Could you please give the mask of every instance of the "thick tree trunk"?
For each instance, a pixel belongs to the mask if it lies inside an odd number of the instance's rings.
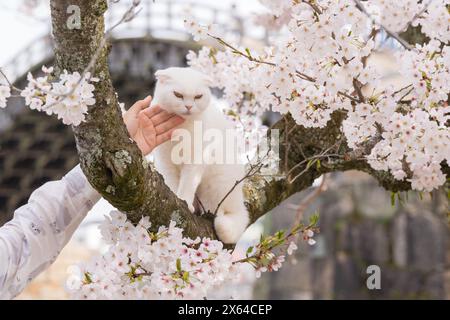
[[[112,85],[107,60],[108,50],[105,46],[96,62],[93,74],[101,80],[95,84],[95,94],[96,104],[90,107],[85,123],[73,128],[82,169],[93,187],[114,206],[127,214],[131,221],[136,222],[143,216],[149,216],[154,228],[168,224],[172,219],[185,230],[185,235],[194,238],[198,236],[216,238],[211,215],[197,216],[189,211],[185,202],[177,198],[164,183],[162,177],[145,161],[136,145],[129,137],[121,116],[116,95]],[[318,129],[306,128],[296,125],[290,116],[282,120],[273,127],[280,130],[280,141],[288,143],[280,145],[281,168],[285,173],[302,161],[306,163],[291,171],[291,177],[305,170],[309,158],[317,155],[329,148],[343,156],[333,161],[322,160],[321,166],[313,166],[292,183],[287,179],[270,179],[256,175],[245,182],[246,203],[253,222],[293,194],[309,187],[316,178],[327,172],[354,169],[365,171],[377,178],[386,189],[398,191],[411,189],[409,183],[395,181],[389,173],[373,171],[366,162],[358,159],[374,145],[363,146],[361,153],[349,149],[340,130],[345,113],[336,112],[326,128]],[[65,69],[71,72],[81,72],[86,68],[97,49],[105,32],[103,15],[107,8],[106,0],[51,0],[51,10],[57,73]],[[69,16],[66,12],[68,5],[78,5],[81,10],[81,29],[70,29],[65,25]]]

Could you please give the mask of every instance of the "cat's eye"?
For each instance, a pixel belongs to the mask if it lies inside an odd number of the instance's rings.
[[[200,99],[204,96],[201,94],[197,95],[193,98],[196,99]]]
[[[174,91],[173,94],[178,98],[183,99],[183,95],[181,93]]]

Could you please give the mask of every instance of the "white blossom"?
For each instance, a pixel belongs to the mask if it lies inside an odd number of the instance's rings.
[[[287,251],[288,255],[292,255],[294,251],[296,251],[298,248],[295,242],[293,241],[291,241],[287,249]]]
[[[65,69],[56,82],[49,82],[49,75],[54,69],[43,67],[44,76],[36,78],[30,73],[27,74],[28,86],[20,93],[25,99],[25,103],[32,109],[39,111],[43,111],[50,115],[55,113],[64,124],[76,126],[83,122],[89,106],[95,104],[95,100],[93,92],[96,88],[91,83],[99,80],[92,77],[88,71],[83,77],[77,72],[68,73]]]
[[[223,248],[223,244],[219,241],[205,238],[192,240],[183,237],[181,229],[177,227],[173,221],[166,227],[160,227],[157,232],[150,232],[151,223],[147,217],[142,218],[140,222],[135,226],[126,220],[126,216],[118,211],[113,211],[100,227],[102,235],[110,245],[108,251],[103,255],[95,258],[86,264],[72,269],[66,285],[73,298],[92,299],[198,299],[206,297],[208,290],[227,281],[231,281],[238,275],[230,251]]]

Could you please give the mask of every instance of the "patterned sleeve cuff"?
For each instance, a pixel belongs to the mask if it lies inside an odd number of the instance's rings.
[[[80,166],[81,165],[77,165],[62,178],[66,183],[68,189],[68,193],[74,202],[81,202],[80,205],[91,207],[100,200],[101,196],[89,183]]]

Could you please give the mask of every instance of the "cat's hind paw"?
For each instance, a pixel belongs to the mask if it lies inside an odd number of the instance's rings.
[[[237,243],[240,238],[246,229],[247,225],[247,219],[242,219],[239,215],[222,213],[217,215],[214,221],[215,230],[218,236],[221,241],[227,244],[232,244]]]

